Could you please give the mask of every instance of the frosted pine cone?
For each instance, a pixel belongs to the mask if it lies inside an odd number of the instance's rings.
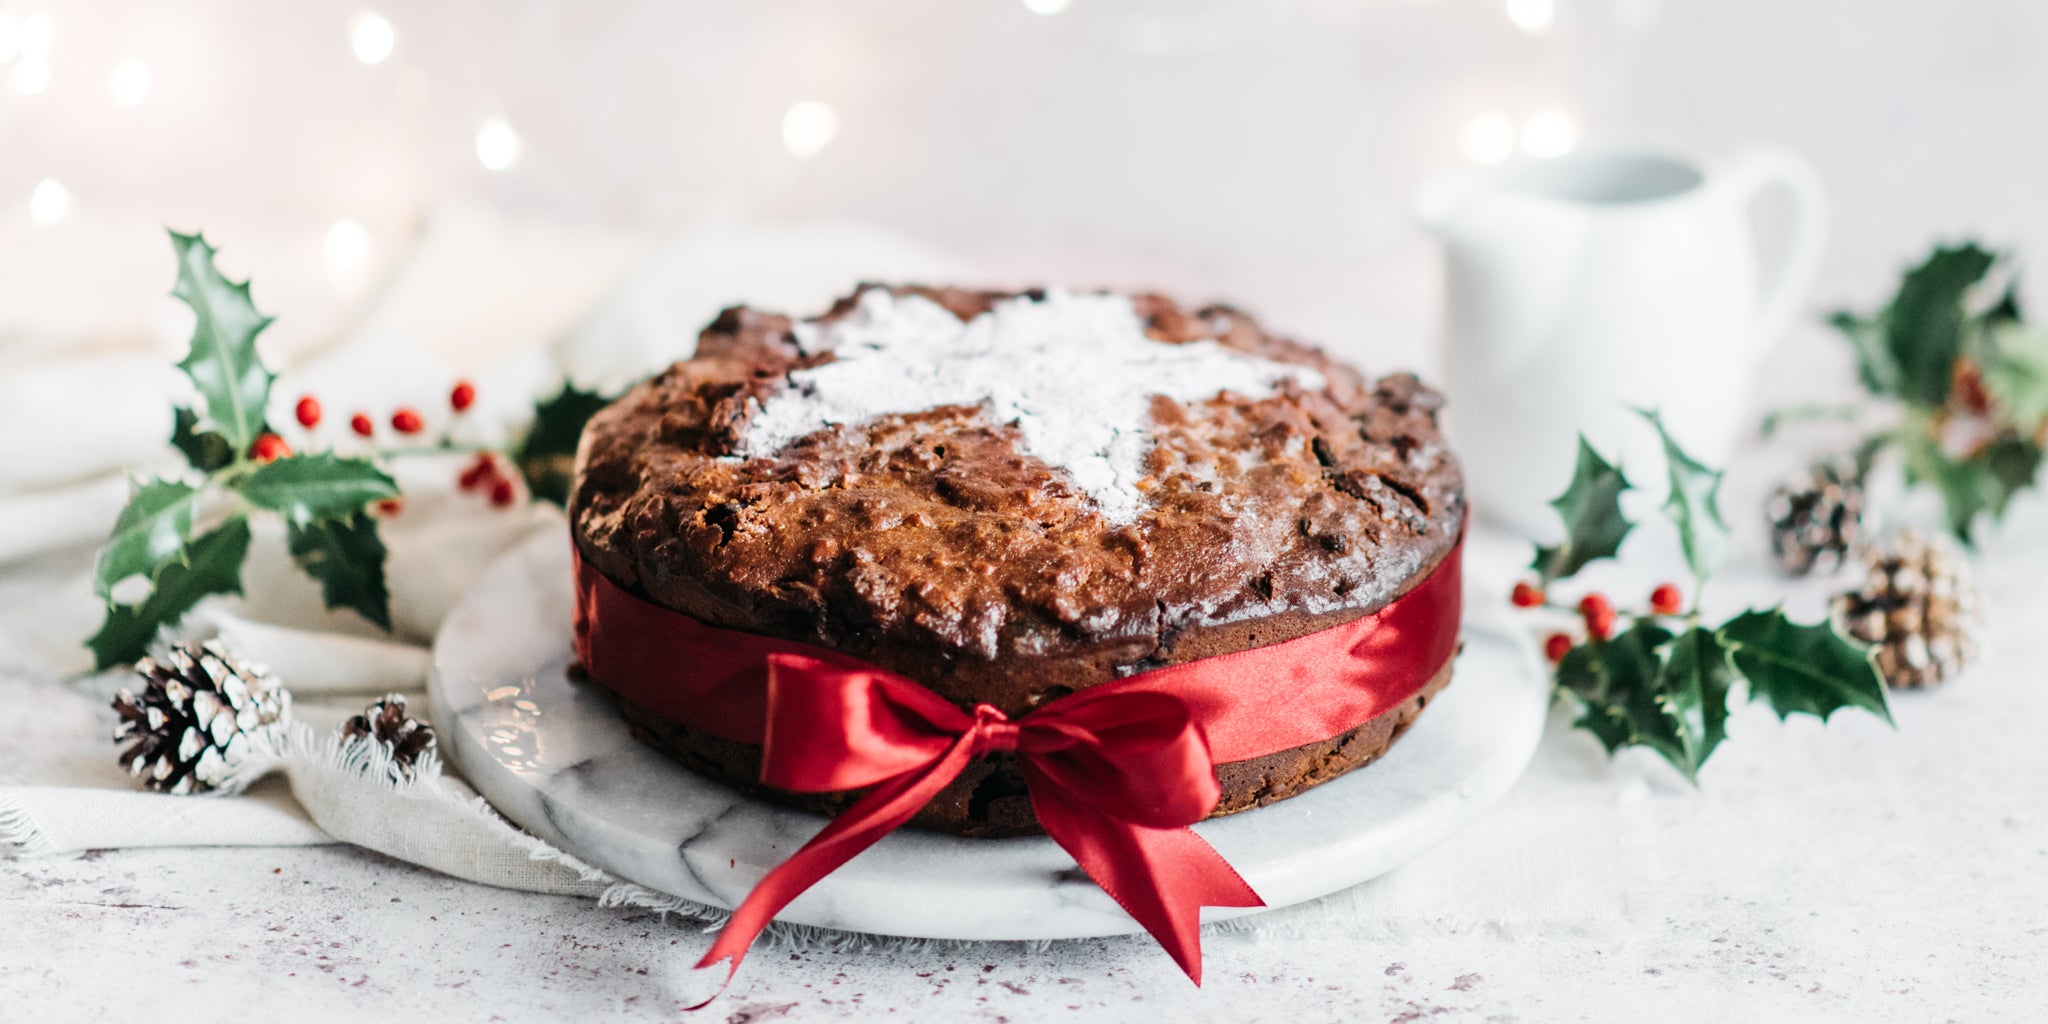
[[[411,774],[419,757],[436,749],[436,737],[430,724],[409,716],[406,712],[406,700],[401,694],[392,693],[370,705],[364,712],[347,720],[341,727],[341,734],[348,739],[371,738],[388,748],[395,763],[407,776]]]
[[[148,789],[181,795],[216,788],[240,762],[257,753],[276,749],[290,718],[290,695],[276,679],[260,669],[241,666],[224,650],[212,642],[172,646],[162,662],[145,658],[135,667],[144,684],[140,695],[125,689],[117,694],[112,705],[120,718],[113,735],[116,744],[127,743],[119,762]]]
[[[1781,482],[1766,504],[1773,552],[1778,565],[1788,574],[1802,576],[1815,571],[1830,572],[1838,568],[1863,538],[1865,497],[1861,477],[1855,459],[1844,456],[1816,462],[1807,472]]]
[[[1968,564],[1953,542],[1908,530],[1867,556],[1868,572],[1862,587],[1835,597],[1832,613],[1838,628],[1848,635],[1871,645],[1881,674],[1892,687],[1914,688],[1938,685],[1955,676],[1977,656],[1982,628],[1978,594]]]

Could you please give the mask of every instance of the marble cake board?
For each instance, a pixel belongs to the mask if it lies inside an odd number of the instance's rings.
[[[435,645],[430,692],[444,754],[500,812],[526,830],[622,878],[693,901],[728,908],[826,822],[822,817],[761,803],[686,770],[630,737],[623,719],[601,688],[568,678],[572,595],[568,539],[549,533],[516,549],[491,568],[446,619]],[[1531,760],[1551,695],[1547,673],[1526,636],[1503,623],[1476,620],[1470,612],[1453,681],[1382,760],[1285,802],[1194,826],[1275,909],[1362,883],[1413,859],[1469,823],[1506,791]],[[801,924],[884,935],[975,940],[1078,938],[1135,932],[1139,927],[1048,838],[977,840],[900,829],[794,900],[778,919]],[[1257,912],[1209,908],[1205,920]]]

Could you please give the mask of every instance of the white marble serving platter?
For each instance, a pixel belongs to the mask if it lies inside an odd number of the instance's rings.
[[[479,791],[510,819],[541,837],[625,879],[690,900],[730,908],[767,872],[824,825],[824,818],[751,800],[721,784],[699,777],[631,738],[616,708],[601,688],[569,679],[572,592],[568,539],[549,534],[520,547],[487,572],[447,618],[436,641],[430,691],[445,753]],[[1274,909],[1356,885],[1409,861],[1459,830],[1508,789],[1534,754],[1549,698],[1548,677],[1525,635],[1469,616],[1454,680],[1383,760],[1282,803],[1195,826]],[[887,935],[979,940],[1072,938],[1135,932],[1139,927],[1047,838],[979,840],[900,829],[791,902],[779,919],[802,924]],[[1205,920],[1255,912],[1211,908]]]

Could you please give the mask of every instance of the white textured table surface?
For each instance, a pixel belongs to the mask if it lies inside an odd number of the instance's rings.
[[[1605,764],[1590,741],[1554,722],[1534,772],[1486,821],[1422,862],[1338,898],[1347,923],[1277,921],[1262,934],[1209,937],[1206,987],[1194,990],[1148,942],[1129,939],[1070,941],[1037,951],[1000,943],[909,954],[759,950],[729,993],[702,1020],[1037,1020],[1073,1009],[1075,1019],[1362,1020],[2019,1020],[2048,1005],[2048,746],[2039,741],[2048,695],[2039,674],[2048,640],[2034,625],[2048,612],[2040,548],[2017,536],[1984,565],[1996,660],[1945,690],[1897,699],[1898,730],[1847,713],[1828,726],[1744,710],[1694,792],[1645,755]],[[279,1018],[465,1020],[674,1019],[679,1004],[674,979],[707,939],[649,914],[469,886],[347,848],[104,852],[76,859],[0,863],[0,1020]],[[0,682],[17,743],[0,768],[33,776],[37,765],[104,755],[98,702],[74,686],[9,672]],[[1767,579],[1735,577],[1719,600],[1760,598]]]
[[[1558,29],[1540,39],[1515,36],[1493,4],[1304,3],[1186,3],[1202,16],[1179,52],[1133,57],[1124,37],[1158,51],[1167,4],[1080,3],[1065,18],[1018,28],[1013,4],[958,5],[963,32],[924,31],[931,5],[804,4],[801,19],[763,5],[751,45],[675,47],[732,27],[741,5],[619,4],[563,25],[566,4],[509,4],[548,18],[477,18],[466,5],[443,5],[401,45],[505,56],[491,36],[521,36],[543,60],[497,62],[547,77],[546,97],[516,111],[543,174],[494,179],[501,195],[547,209],[680,230],[704,212],[783,218],[849,214],[894,222],[945,245],[1001,249],[998,271],[1154,284],[1191,296],[1227,295],[1373,366],[1433,365],[1434,247],[1410,222],[1405,199],[1418,178],[1455,160],[1458,130],[1485,109],[1522,117],[1551,104],[1577,115],[1588,142],[1677,142],[1712,153],[1758,138],[1793,143],[1820,165],[1838,216],[1815,307],[1876,301],[1927,240],[1973,231],[2027,255],[2038,301],[2048,224],[2040,177],[2048,142],[2029,103],[2047,80],[2048,6],[2024,2],[1558,3]],[[1899,697],[1896,730],[1852,714],[1827,725],[1744,710],[1695,791],[1640,753],[1612,762],[1554,719],[1533,773],[1510,800],[1446,849],[1335,901],[1351,920],[1207,938],[1207,985],[1196,991],[1142,938],[885,954],[761,951],[705,1020],[1841,1021],[2033,1021],[2048,1007],[2048,593],[2048,517],[2031,497],[2032,519],[1984,560],[1993,660],[1942,692]],[[0,1021],[676,1020],[675,978],[708,940],[644,913],[474,887],[340,846],[306,849],[133,851],[0,864]],[[318,337],[326,271],[317,241],[336,217],[409,221],[410,197],[362,204],[361,132],[331,130],[263,66],[307,61],[312,34],[279,45],[269,20],[234,27],[267,40],[216,64],[332,146],[241,145],[230,185],[216,144],[187,142],[188,160],[133,159],[135,136],[82,131],[73,106],[12,107],[6,226],[37,177],[62,172],[81,197],[66,232],[7,236],[5,300],[47,320],[155,321],[168,271],[153,224],[168,215],[222,234],[281,320],[273,339]],[[30,779],[56,761],[111,765],[102,700],[35,668],[94,629],[92,606],[44,599],[54,577],[77,583],[75,554],[56,577],[16,563],[0,568],[0,775]],[[804,173],[756,159],[788,102],[827,86],[848,113],[846,139]],[[1848,383],[1847,350],[1806,325],[1792,359],[1760,380],[1759,408]],[[450,75],[447,161],[476,189],[464,145],[476,114]],[[1738,465],[1727,508],[1753,528],[1757,484],[1780,463]],[[1732,580],[1716,602],[1770,601],[1769,579]],[[352,7],[305,7],[324,41]],[[59,76],[101,103],[91,60]],[[501,297],[497,268],[454,261]],[[681,78],[621,73],[634,55]],[[92,138],[124,159],[96,162],[77,146]],[[786,46],[786,24],[801,22],[813,45]],[[820,49],[851,22],[853,50]],[[746,155],[706,159],[707,137]],[[256,222],[289,228],[265,249]],[[1304,25],[1296,8],[1347,21]],[[127,220],[88,231],[109,208]]]

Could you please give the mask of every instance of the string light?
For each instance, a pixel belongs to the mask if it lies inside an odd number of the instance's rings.
[[[28,207],[31,222],[41,228],[53,225],[64,218],[71,206],[71,196],[68,188],[56,179],[47,178],[40,181],[31,192]]]
[[[356,12],[350,19],[349,34],[352,50],[359,61],[365,65],[376,65],[390,56],[395,44],[395,29],[387,19],[374,11],[365,9]]]
[[[140,106],[149,96],[152,88],[152,78],[148,66],[140,59],[130,59],[118,65],[110,79],[109,88],[115,104],[123,109],[133,109]]]
[[[1460,134],[1460,148],[1464,155],[1474,163],[1485,165],[1499,164],[1513,154],[1516,143],[1516,129],[1513,121],[1508,114],[1497,110],[1481,113],[1467,122]]]
[[[1069,9],[1072,0],[1022,0],[1025,7],[1033,13],[1043,16],[1055,15]]]
[[[483,121],[477,131],[475,144],[477,158],[486,169],[493,171],[503,171],[515,164],[521,155],[522,146],[521,139],[509,123],[502,118],[492,117]]]
[[[352,219],[340,219],[331,225],[325,237],[325,254],[330,265],[339,270],[351,270],[361,265],[368,254],[371,241],[367,228]]]
[[[790,106],[782,119],[781,132],[785,146],[791,153],[801,158],[809,158],[820,152],[836,138],[840,128],[840,118],[835,109],[821,101],[803,100]]]
[[[1518,27],[1532,35],[1546,33],[1552,26],[1555,15],[1555,0],[1506,0],[1506,12],[1509,19]]]
[[[1577,143],[1577,128],[1572,118],[1561,110],[1547,109],[1531,115],[1524,123],[1521,136],[1521,148],[1526,155],[1537,158],[1562,156],[1572,151]]]

